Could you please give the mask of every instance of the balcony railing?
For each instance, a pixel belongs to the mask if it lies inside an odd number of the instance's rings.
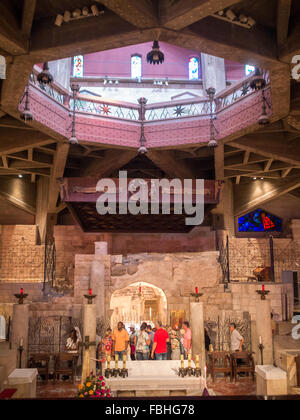
[[[144,123],[159,121],[195,117],[210,116],[210,105],[208,97],[198,97],[200,98],[173,101],[161,103],[146,104]],[[103,118],[141,122],[141,110],[140,105],[126,102],[110,100],[109,101],[95,98],[91,98],[87,95],[82,95],[78,94],[75,103],[75,111],[79,113],[92,115]],[[254,94],[250,87],[251,75],[232,86],[220,92],[215,96],[213,106],[213,112],[216,114],[226,108],[233,105],[242,99]],[[54,82],[50,85],[42,85],[37,81],[36,76],[40,69],[35,66],[29,82],[29,83],[54,100],[68,109],[73,109],[73,104],[72,93],[58,84]],[[269,73],[265,72],[264,76],[269,86]]]

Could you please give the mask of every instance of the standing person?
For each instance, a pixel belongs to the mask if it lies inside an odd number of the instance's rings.
[[[188,355],[191,351],[192,341],[192,332],[188,321],[184,321],[183,324],[184,333],[183,340],[184,354],[186,360],[188,356]]]
[[[139,332],[136,332],[136,337],[135,335],[136,341],[135,340],[136,345],[136,359],[139,360],[148,360],[149,354],[149,347],[151,340],[148,333],[146,331],[147,325],[144,321],[141,325],[140,330]]]
[[[166,329],[168,333],[169,339],[169,341],[167,343],[167,360],[172,360],[172,355],[171,338],[171,334],[172,328],[169,326],[167,326]]]
[[[180,348],[180,333],[174,329],[174,330],[171,331],[171,347],[172,351],[171,356],[171,360],[180,360],[180,353],[181,355]]]
[[[231,351],[234,352],[238,351],[240,352],[242,351],[242,347],[245,341],[245,340],[239,332],[237,331],[235,322],[230,324],[231,340]]]
[[[130,357],[132,361],[136,360],[135,353],[136,349],[135,342],[135,337],[136,331],[135,333],[135,328],[132,324],[132,326],[130,326]]]
[[[125,330],[124,325],[122,322],[118,322],[117,329],[113,332],[112,339],[113,344],[112,348],[116,356],[117,355],[118,355],[120,361],[122,359],[124,354],[126,355],[127,350],[129,341],[129,335],[127,331]]]
[[[147,325],[147,329],[146,330],[148,334],[150,339],[149,350],[149,358],[151,361],[151,356],[153,345],[154,335],[154,331],[153,333],[152,327],[151,325]]]
[[[165,343],[169,342],[169,336],[166,330],[162,328],[162,323],[159,321],[157,321],[156,326],[157,329],[154,335],[154,339],[152,351],[151,356],[152,359],[155,353],[156,360],[167,360],[167,344]]]
[[[65,347],[67,352],[70,353],[78,354],[79,346],[79,338],[76,330],[74,329],[72,329],[66,341]]]

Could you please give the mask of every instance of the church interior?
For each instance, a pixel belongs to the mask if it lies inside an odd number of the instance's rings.
[[[113,397],[240,396],[300,398],[300,82],[300,2],[296,0],[122,0],[2,0],[0,8],[0,399],[21,398],[78,398],[90,371],[102,373]],[[110,328],[114,333],[121,321],[129,335],[132,328],[138,331],[143,321],[155,329],[159,320],[170,336],[188,322],[192,334],[190,354],[170,360],[130,360],[131,355],[119,362],[111,355],[101,358],[97,347]],[[239,359],[232,346],[232,325],[243,338]],[[65,348],[69,336],[76,329],[78,344],[76,356]],[[201,205],[201,220],[198,224],[192,216]],[[153,185],[159,185],[158,202],[151,201],[156,193]],[[184,199],[186,190],[194,212]],[[167,195],[171,199],[165,208],[163,200]],[[198,186],[201,190],[201,203],[198,199]]]

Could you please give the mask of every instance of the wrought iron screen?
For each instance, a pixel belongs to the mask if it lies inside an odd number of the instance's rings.
[[[28,352],[29,353],[44,353],[42,352],[57,353],[65,351],[65,343],[72,328],[78,325],[80,332],[82,330],[80,321],[71,317],[63,316],[51,316],[47,317],[31,317],[29,320]]]

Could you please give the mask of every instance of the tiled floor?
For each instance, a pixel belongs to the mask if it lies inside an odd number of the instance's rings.
[[[248,396],[255,395],[256,389],[256,385],[251,379],[247,378],[241,378],[235,383],[230,383],[229,381],[222,378],[218,378],[213,385],[212,380],[208,380],[208,388],[212,390],[216,396]],[[77,389],[78,383],[74,384],[67,381],[59,381],[55,384],[51,381],[47,384],[38,383],[37,388],[37,398],[72,398],[77,396]]]

